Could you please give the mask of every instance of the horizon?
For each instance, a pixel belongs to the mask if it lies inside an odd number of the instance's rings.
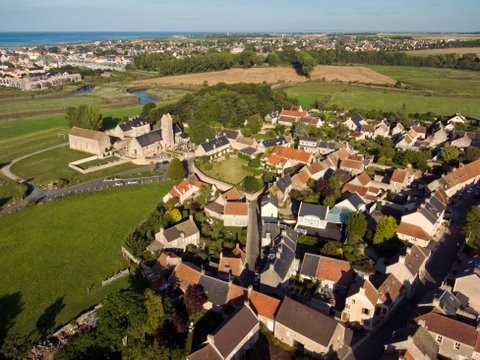
[[[479,31],[477,20],[480,9],[480,2],[473,0],[459,0],[454,3],[432,0],[421,2],[413,0],[404,0],[400,3],[388,3],[378,0],[365,0],[360,4],[352,0],[340,0],[333,4],[323,0],[304,0],[294,3],[278,4],[282,1],[265,0],[261,2],[246,0],[241,3],[229,3],[219,0],[184,0],[177,4],[159,2],[154,0],[84,0],[80,3],[68,4],[60,0],[24,0],[20,2],[10,2],[2,5],[3,13],[9,14],[0,25],[0,32],[153,32],[256,33],[296,33],[334,33],[382,32],[393,33],[470,33]]]

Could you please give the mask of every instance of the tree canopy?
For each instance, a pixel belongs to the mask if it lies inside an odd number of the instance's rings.
[[[353,243],[361,242],[365,234],[367,227],[367,220],[364,214],[359,212],[355,212],[350,215],[347,219],[346,224],[346,228],[347,232],[348,242]]]
[[[100,130],[102,127],[102,117],[100,113],[98,108],[91,106],[85,105],[81,105],[77,107],[70,107],[72,106],[66,108],[66,117],[69,127],[78,127],[86,129],[96,130]]]
[[[389,215],[387,216],[382,216],[378,221],[375,234],[373,238],[373,244],[380,244],[387,240],[393,238],[397,230],[397,226],[395,218]]]
[[[468,244],[476,249],[480,249],[480,206],[475,206],[470,208],[466,216],[464,224],[464,228],[465,234],[468,239]]]
[[[186,174],[182,162],[177,158],[173,158],[170,162],[167,172],[169,179],[174,180],[179,180],[184,178]]]

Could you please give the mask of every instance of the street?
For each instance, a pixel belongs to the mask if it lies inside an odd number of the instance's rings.
[[[257,201],[251,201],[249,207],[249,219],[247,231],[246,256],[247,254],[248,267],[250,271],[255,272],[256,270],[256,263],[259,255],[260,249],[260,244],[259,221],[259,209]]]

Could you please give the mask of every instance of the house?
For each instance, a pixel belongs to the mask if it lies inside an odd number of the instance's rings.
[[[153,253],[165,248],[171,249],[172,248],[185,250],[187,245],[191,244],[198,245],[200,238],[200,232],[191,215],[188,219],[166,229],[161,228],[159,232],[155,234],[155,239],[147,248],[147,250]]]
[[[427,128],[424,126],[412,126],[411,130],[417,135],[416,138],[420,139],[425,140],[427,135]]]
[[[287,143],[286,139],[283,137],[279,137],[271,139],[266,139],[261,141],[257,144],[257,148],[259,152],[265,152],[266,150],[278,145],[286,145]]]
[[[261,217],[263,222],[277,222],[278,216],[278,200],[273,194],[269,193],[261,197],[260,201]]]
[[[286,296],[282,302],[275,319],[275,327],[274,336],[290,346],[298,345],[308,354],[316,358],[322,356],[326,358],[333,356],[343,348],[348,348],[351,342],[352,332],[344,327],[343,325],[332,318],[317,311]]]
[[[374,139],[375,135],[375,128],[373,125],[367,124],[363,124],[360,129],[360,135],[361,133],[360,139]]]
[[[391,343],[386,346],[385,355],[384,359],[389,359],[391,354],[396,359],[427,360],[436,360],[439,349],[439,345],[424,326],[418,326],[415,328],[409,328],[408,331],[400,332],[394,343]]]
[[[284,226],[277,237],[272,240],[266,264],[260,275],[260,281],[261,287],[267,291],[272,291],[283,295],[284,287],[289,279],[295,267],[295,257],[298,235],[294,230],[287,226]]]
[[[246,263],[247,259],[246,254],[240,247],[238,242],[236,245],[231,254],[227,256],[223,256],[223,253],[220,253],[220,258],[218,270],[219,275],[223,278],[229,280],[235,278],[242,284],[246,273]]]
[[[74,127],[69,131],[69,145],[70,149],[76,150],[97,155],[101,155],[106,152],[110,149],[111,143],[109,136],[102,132],[86,129]]]
[[[429,140],[430,146],[432,148],[438,147],[443,145],[447,142],[448,138],[448,134],[443,125],[440,121],[439,121],[432,125],[432,126],[430,130],[431,134],[433,134],[428,137]]]
[[[414,150],[414,151],[418,150],[420,143],[420,141],[416,141],[419,139],[419,135],[415,130],[411,129],[406,133],[402,135],[401,135],[400,139],[394,147],[399,148],[405,150]]]
[[[300,190],[304,189],[308,186],[308,182],[311,180],[315,181],[323,177],[329,171],[329,167],[325,161],[321,162],[317,161],[309,165],[304,166],[301,170],[292,177],[292,184],[293,188]]]
[[[248,297],[249,303],[252,309],[257,315],[259,321],[267,327],[270,331],[274,332],[275,316],[282,301],[273,297],[254,290],[251,286],[248,289]]]
[[[218,137],[224,136],[232,143],[236,141],[239,136],[241,136],[241,132],[239,130],[235,130],[225,129],[222,128],[218,133]]]
[[[299,164],[307,164],[311,162],[313,158],[312,154],[307,152],[301,151],[278,145],[275,146],[270,154],[265,154],[262,158],[266,165],[275,168],[279,171],[282,171],[287,168],[292,167]]]
[[[300,232],[305,234],[317,236],[326,239],[340,240],[342,236],[340,227],[336,224],[328,222],[329,207],[302,202],[300,205],[295,229]]]
[[[259,320],[253,311],[248,305],[244,305],[236,314],[217,330],[215,334],[207,336],[207,340],[200,349],[187,356],[186,360],[220,360],[241,359],[247,350],[251,348],[257,342],[259,335]]]
[[[386,266],[386,274],[392,274],[405,286],[405,293],[407,297],[410,296],[412,289],[417,283],[417,281],[421,281],[425,277],[426,271],[426,264],[431,254],[429,249],[414,245],[407,249],[405,255],[401,255],[396,263]]]
[[[163,202],[166,203],[173,198],[177,198],[180,205],[189,198],[193,198],[196,193],[199,189],[196,185],[193,185],[188,182],[187,179],[183,179],[180,183],[174,186],[162,199]]]
[[[480,160],[476,160],[468,164],[461,166],[445,175],[443,175],[439,182],[439,186],[444,190],[448,197],[450,197],[456,193],[457,191],[466,186],[475,183],[477,183],[480,178]]]
[[[453,139],[450,144],[455,147],[460,149],[464,149],[470,147],[472,143],[472,137],[470,137],[468,133],[464,132],[463,136],[459,136]]]
[[[357,114],[352,117],[350,117],[345,121],[343,123],[349,130],[353,132],[360,131],[361,127],[364,125],[368,125],[367,121],[359,114]]]
[[[208,300],[203,306],[205,310],[216,309],[220,309],[223,305],[227,304],[229,300],[229,296],[230,288],[231,283],[222,280],[202,273],[200,278],[198,282],[203,288]]]
[[[316,138],[312,137],[307,137],[305,138],[301,138],[299,139],[298,148],[299,150],[311,153],[315,153],[317,149],[318,140]]]
[[[420,326],[425,328],[436,341],[439,346],[438,354],[449,359],[472,359],[475,351],[478,351],[477,337],[478,335],[475,326],[469,325],[455,319],[433,312],[416,317],[415,320]]]
[[[215,156],[219,156],[226,153],[231,147],[231,143],[226,136],[220,136],[210,140],[207,140],[199,145],[195,151],[195,156],[199,157],[200,156],[207,156],[211,157]]]
[[[455,282],[453,290],[457,297],[461,298],[467,307],[479,313],[480,313],[480,256],[476,255],[473,257],[467,258],[460,266],[455,277]]]
[[[366,209],[366,204],[360,196],[356,193],[348,194],[345,199],[336,204],[329,212],[327,216],[327,221],[332,223],[341,224],[345,224],[349,216],[354,213],[359,212],[364,212]]]
[[[415,170],[409,165],[404,169],[395,169],[390,176],[389,183],[391,187],[391,191],[395,192],[399,192],[403,190],[408,187],[412,183],[416,176]]]
[[[318,154],[323,155],[327,155],[335,151],[336,149],[336,143],[334,142],[319,141],[317,145],[317,150]]]
[[[353,281],[354,277],[354,272],[350,262],[338,259],[331,258],[324,256],[309,253],[305,253],[300,270],[299,276],[303,279],[309,279],[318,280],[320,284],[320,289],[327,289],[331,291],[337,291],[346,292]]]
[[[224,207],[223,218],[224,226],[241,227],[247,227],[248,223],[249,206],[247,202],[227,201]]]
[[[341,160],[340,162],[339,169],[347,171],[353,174],[359,174],[363,172],[365,168],[364,160],[362,156],[354,155],[350,155],[346,158]]]
[[[280,117],[292,119],[296,121],[300,119],[301,118],[307,117],[308,113],[304,111],[301,108],[297,110],[292,109],[288,110],[282,109],[282,111],[280,113]]]
[[[380,279],[375,286],[372,282],[367,279],[362,280],[352,285],[349,290],[344,309],[342,313],[342,320],[356,327],[362,327],[368,330],[372,330],[400,301],[403,295],[403,285],[393,274],[387,274]]]
[[[452,132],[458,124],[464,124],[466,123],[466,119],[465,116],[464,116],[459,113],[457,113],[457,114],[448,120],[446,125],[445,128],[447,132]]]
[[[378,137],[376,136],[389,137],[390,127],[390,123],[385,119],[383,119],[380,123],[375,126],[373,138],[374,138]]]
[[[180,264],[176,265],[169,279],[170,283],[175,285],[185,292],[189,287],[198,284],[202,275],[199,268],[194,265],[190,263],[185,262]]]
[[[274,195],[279,199],[281,203],[285,203],[287,199],[292,188],[292,181],[290,175],[285,175],[277,180],[275,184],[274,191]]]
[[[391,136],[394,138],[401,136],[404,134],[406,130],[405,129],[403,125],[399,122],[398,122],[392,130],[391,132]]]
[[[422,205],[413,212],[402,216],[400,225],[397,230],[397,235],[400,239],[415,243],[421,246],[426,247],[431,239],[434,237],[439,229],[448,200],[448,196],[444,190],[438,187],[427,199]]]
[[[299,119],[298,121],[308,126],[312,126],[318,128],[323,124],[322,120],[320,118],[312,116],[307,116],[309,117],[304,117]]]
[[[151,132],[150,125],[146,120],[141,117],[131,117],[125,122],[117,125],[115,128],[108,131],[108,135],[114,136],[121,139],[129,138],[133,138]]]

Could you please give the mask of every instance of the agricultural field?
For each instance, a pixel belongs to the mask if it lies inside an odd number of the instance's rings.
[[[106,295],[128,285],[127,280],[120,280],[102,288],[101,281],[127,266],[121,255],[120,246],[128,235],[160,201],[162,197],[172,185],[169,181],[134,187],[125,187],[94,193],[78,195],[40,205],[12,214],[0,217],[0,274],[4,274],[0,291],[0,321],[6,328],[11,323],[13,330],[37,342],[40,335],[68,322],[77,315],[100,302]]]
[[[476,54],[478,57],[480,54],[480,47],[475,47],[471,48],[467,47],[461,48],[451,48],[433,49],[415,50],[407,51],[406,54],[408,55],[423,56],[434,55],[455,54],[459,55],[468,54]]]
[[[234,69],[212,72],[161,77],[137,81],[135,84],[140,85],[147,85],[158,84],[176,86],[186,85],[195,86],[200,86],[206,83],[212,85],[222,82],[229,84],[241,82],[250,83],[261,83],[265,82],[270,84],[285,83],[298,83],[310,81],[305,76],[299,75],[292,67],[259,67],[261,68],[238,69]],[[384,75],[375,72],[365,67],[358,66],[337,66],[319,65],[315,67],[310,80],[321,80],[332,81],[336,80],[346,82],[356,82],[378,84],[395,84],[395,81]]]
[[[347,108],[380,109],[387,111],[401,111],[404,103],[407,113],[412,113],[416,112],[423,113],[430,111],[447,115],[458,112],[473,117],[480,118],[480,109],[478,105],[480,98],[480,73],[468,71],[441,69],[382,66],[371,66],[370,68],[377,72],[402,82],[402,89],[376,87],[357,84],[338,84],[322,82],[314,82],[292,85],[283,85],[282,87],[290,97],[297,98],[303,106],[310,106],[316,99]]]
[[[205,166],[199,166],[200,170],[209,176],[234,185],[239,184],[246,176],[255,174],[248,167],[248,161],[241,158],[235,157],[230,157],[229,159],[218,161],[212,161],[213,167],[210,169],[205,169]]]

